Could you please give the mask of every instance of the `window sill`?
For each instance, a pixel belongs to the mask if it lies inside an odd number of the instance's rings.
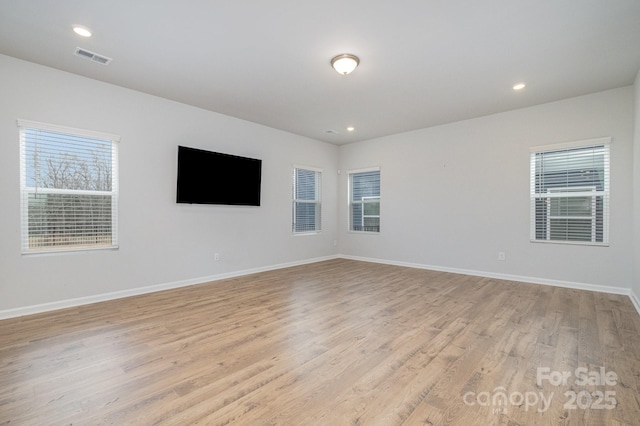
[[[52,255],[73,254],[77,254],[100,251],[115,251],[119,250],[119,245],[114,246],[90,247],[66,248],[55,249],[45,250],[36,250],[22,251],[20,255],[31,257],[48,256]]]
[[[609,243],[590,242],[572,241],[550,240],[530,240],[531,243],[546,244],[574,245],[575,246],[584,246],[605,247],[609,247]]]
[[[321,231],[308,231],[304,232],[295,232],[291,234],[295,237],[301,236],[309,236],[320,235],[321,233]]]

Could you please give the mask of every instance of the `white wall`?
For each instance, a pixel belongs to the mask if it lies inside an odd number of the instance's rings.
[[[635,88],[634,128],[634,146],[633,144],[634,172],[633,178],[634,184],[634,274],[631,288],[634,294],[631,297],[635,299],[636,307],[640,312],[640,70],[636,77],[634,88]]]
[[[0,55],[0,143],[2,147],[0,160],[0,312],[54,302],[214,276],[335,255],[336,224],[337,150],[335,146],[255,124]],[[19,162],[18,118],[116,134],[120,135],[120,165],[119,250],[24,256],[20,254]],[[176,161],[178,144],[263,159],[262,207],[249,207],[179,205],[175,203]],[[323,168],[323,232],[319,235],[296,237],[291,234],[291,169],[294,164]],[[214,252],[222,254],[219,262],[212,261]]]
[[[365,235],[347,232],[347,205],[341,202],[339,215],[340,251],[343,255],[440,268],[476,272],[480,275],[502,275],[617,289],[629,289],[632,275],[632,185],[633,87],[627,87],[567,100],[342,146],[339,153],[341,174],[340,201],[347,200],[347,170],[374,166],[381,166],[381,231],[379,235]],[[529,237],[530,216],[529,205],[529,147],[605,136],[612,136],[610,247],[602,247],[531,243]],[[498,261],[498,251],[506,251],[506,261]]]
[[[270,128],[0,55],[0,146],[0,317],[32,306],[113,293],[119,294],[149,286],[197,281],[205,278],[333,256],[339,253],[332,241],[339,239],[339,252],[345,255],[420,266],[597,286],[605,290],[633,289],[640,295],[640,221],[632,211],[640,211],[640,183],[640,108],[635,108],[635,143],[633,103],[640,104],[640,84],[628,87],[543,105],[338,147]],[[120,250],[31,256],[20,255],[18,118],[120,134]],[[606,136],[612,136],[611,246],[607,247],[552,245],[529,243],[529,147]],[[180,205],[175,203],[176,157],[178,144],[254,157],[263,158],[263,204],[260,208]],[[382,231],[378,236],[347,233],[347,170],[381,165],[382,187]],[[291,168],[294,163],[323,168],[323,232],[319,235],[299,237],[291,236]],[[498,261],[498,251],[506,251],[507,261]],[[213,262],[214,252],[222,253],[222,261]]]

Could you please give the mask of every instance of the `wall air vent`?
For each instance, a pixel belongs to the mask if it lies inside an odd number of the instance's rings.
[[[113,59],[102,55],[77,47],[75,51],[75,55],[104,65],[108,65]]]

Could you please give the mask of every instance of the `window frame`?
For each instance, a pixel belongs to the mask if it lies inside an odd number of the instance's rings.
[[[348,188],[348,232],[370,234],[375,235],[379,235],[381,231],[381,225],[380,227],[381,217],[381,168],[377,166],[362,169],[350,170],[347,172]],[[369,173],[378,171],[378,180],[379,186],[378,195],[367,195],[361,196],[359,200],[353,200],[353,181],[354,175]],[[364,221],[366,217],[378,218],[377,230],[354,229],[354,215],[353,211],[355,205],[360,205],[362,210],[362,214],[360,218],[360,227],[365,228]],[[365,213],[366,205],[378,203],[378,215],[366,215]]]
[[[299,165],[294,165],[292,175],[292,231],[293,235],[307,235],[320,234],[322,230],[322,176],[323,170],[319,168]],[[314,196],[313,200],[300,199],[296,198],[297,192],[297,187],[299,183],[297,180],[297,170],[302,170],[308,172],[313,172],[315,175]],[[297,206],[300,204],[312,204],[315,206],[314,211],[314,229],[310,230],[297,230]]]
[[[118,249],[118,212],[119,190],[119,148],[120,136],[113,134],[21,119],[17,119],[17,125],[19,130],[20,180],[20,190],[21,254],[28,255]],[[49,188],[34,186],[27,186],[27,139],[25,132],[29,131],[52,133],[66,135],[72,138],[84,138],[110,142],[111,176],[111,190],[70,189]],[[110,243],[58,244],[32,247],[29,231],[29,198],[30,194],[45,194],[83,196],[97,196],[110,197]],[[68,146],[65,151],[60,151],[65,153],[70,152]]]
[[[611,137],[598,138],[548,145],[530,148],[530,242],[535,243],[580,245],[601,246],[609,246],[610,191],[611,157],[611,150],[612,142]],[[595,151],[602,149],[603,160],[602,181],[602,189],[598,189],[595,185],[584,182],[573,186],[549,188],[537,188],[541,186],[536,179],[539,175],[537,160],[537,154],[550,154],[573,150]],[[590,230],[590,238],[585,240],[571,239],[552,239],[552,220],[583,221],[591,221]],[[581,198],[590,198],[589,202],[591,215],[552,215],[552,199],[579,199]],[[540,212],[539,203],[546,203],[544,223],[545,221],[545,228],[541,230],[535,227],[541,223],[539,216]],[[598,198],[601,198],[601,209],[602,233],[601,242],[598,238]],[[567,168],[560,173],[569,173],[579,169]],[[578,164],[578,159],[574,161],[573,168]],[[544,238],[538,237],[542,231]],[[571,162],[568,155],[567,162]]]

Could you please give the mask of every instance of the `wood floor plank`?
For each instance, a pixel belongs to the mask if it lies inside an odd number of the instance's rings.
[[[340,259],[312,264],[57,311],[0,321],[0,424],[37,425],[143,425],[226,424],[249,425],[471,425],[638,425],[640,417],[640,318],[628,297]],[[578,383],[577,368],[592,375],[607,370],[618,375],[616,385]],[[546,396],[551,401],[545,412],[517,397]],[[608,390],[617,403],[605,409],[592,406],[600,393]],[[549,375],[567,374],[566,383],[553,383]],[[573,392],[581,398],[570,402],[564,392]],[[538,383],[541,368],[548,374]],[[499,399],[500,391],[512,400]]]

